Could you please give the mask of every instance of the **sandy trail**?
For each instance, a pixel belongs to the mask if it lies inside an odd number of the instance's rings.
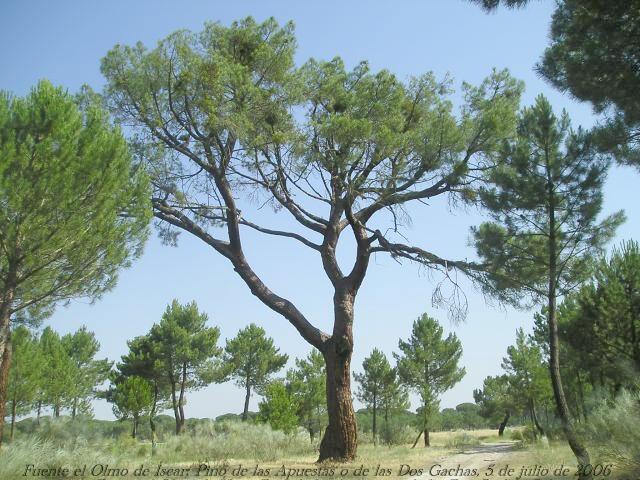
[[[512,478],[498,475],[500,469],[509,463],[511,455],[515,448],[516,442],[485,443],[474,447],[468,447],[459,453],[441,457],[424,467],[423,475],[416,477],[410,480],[424,480],[428,479],[449,480],[479,479],[502,478]],[[490,465],[493,469],[493,475],[490,475]]]

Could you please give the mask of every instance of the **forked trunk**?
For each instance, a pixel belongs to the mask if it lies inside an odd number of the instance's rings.
[[[540,424],[537,415],[535,407],[535,402],[531,399],[530,405],[532,421],[533,421],[535,428],[540,434],[541,436],[545,436],[545,432],[541,425]]]
[[[510,411],[507,410],[503,419],[499,426],[498,433],[499,437],[503,437],[504,431],[507,425],[510,418]]]
[[[327,404],[329,423],[326,429],[320,445],[319,461],[331,460],[342,461],[350,461],[355,458],[357,446],[357,426],[350,386],[351,373],[350,364],[353,348],[352,322],[353,318],[353,297],[343,292],[336,292],[334,299],[335,317],[333,334],[331,338],[325,345],[323,353],[326,365],[326,384]]]

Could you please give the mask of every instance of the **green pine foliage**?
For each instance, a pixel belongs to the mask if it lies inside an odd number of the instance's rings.
[[[298,406],[296,398],[286,387],[282,381],[272,381],[264,389],[263,399],[259,404],[259,413],[258,418],[262,421],[268,423],[275,430],[280,430],[286,433],[291,433],[297,430],[299,419],[297,414]]]
[[[255,390],[262,391],[269,382],[271,376],[283,368],[288,359],[288,355],[279,353],[279,349],[275,347],[273,339],[266,336],[265,330],[252,323],[243,329],[232,339],[227,340],[223,357],[223,370],[225,379],[233,379],[237,385],[245,390],[245,402],[243,412],[243,420],[247,419],[250,394]]]
[[[146,380],[140,377],[134,376],[124,378],[121,382],[116,383],[114,391],[111,400],[113,403],[113,413],[119,420],[131,419],[133,423],[132,433],[132,437],[136,439],[139,421],[142,416],[148,414],[153,406],[153,394],[151,384]]]
[[[429,431],[433,429],[432,424],[439,411],[439,399],[440,395],[451,388],[462,379],[465,374],[465,368],[458,366],[462,353],[462,346],[456,335],[452,333],[444,337],[442,328],[435,319],[426,314],[422,314],[413,324],[412,333],[407,341],[400,340],[398,346],[401,353],[394,353],[397,363],[398,374],[404,384],[419,395],[422,403],[420,409],[421,427],[425,435],[425,441],[427,447]]]
[[[312,444],[328,423],[326,407],[326,376],[324,359],[320,353],[314,348],[306,358],[294,360],[296,367],[286,372],[286,385],[290,393],[296,399],[297,413],[300,423],[308,432]]]

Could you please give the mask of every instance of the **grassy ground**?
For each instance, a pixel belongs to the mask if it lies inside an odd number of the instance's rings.
[[[273,431],[263,425],[213,423],[199,427],[193,434],[180,437],[168,436],[152,457],[149,442],[139,442],[123,436],[112,439],[76,436],[60,437],[61,428],[54,433],[58,436],[26,435],[0,450],[0,479],[35,478],[32,468],[45,468],[47,474],[68,467],[67,475],[48,475],[47,478],[143,478],[133,473],[142,465],[148,469],[144,478],[162,479],[195,477],[234,480],[244,477],[253,480],[266,478],[284,480],[379,477],[408,479],[416,477],[443,480],[460,477],[434,475],[429,470],[432,465],[443,465],[452,468],[462,467],[479,472],[471,477],[484,478],[489,460],[496,464],[494,479],[517,478],[523,467],[543,466],[550,472],[545,475],[524,474],[520,480],[532,480],[536,478],[556,478],[552,472],[563,464],[570,469],[562,478],[575,478],[575,462],[569,449],[562,443],[527,445],[516,442],[509,443],[510,431],[500,440],[494,430],[436,432],[431,434],[431,448],[424,448],[422,441],[413,449],[410,444],[390,447],[365,444],[359,445],[357,458],[353,463],[317,466],[317,448],[312,446],[304,433],[292,436]],[[510,475],[499,475],[497,470],[509,464],[515,471]],[[73,476],[76,469],[85,474]],[[247,470],[241,472],[237,470],[240,465]],[[29,464],[35,465],[27,471]]]

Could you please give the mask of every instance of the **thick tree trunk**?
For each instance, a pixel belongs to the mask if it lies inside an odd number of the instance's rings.
[[[499,426],[498,433],[499,437],[501,437],[504,435],[504,431],[507,425],[510,418],[510,411],[507,410],[503,419]]]
[[[245,386],[245,399],[243,411],[242,416],[242,421],[247,421],[248,417],[249,404],[250,400],[251,390],[251,386],[248,380],[247,379]]]
[[[428,429],[425,429],[424,432],[424,446],[426,447],[430,447],[430,433]]]
[[[320,445],[319,461],[329,460],[350,461],[355,458],[357,446],[357,426],[350,385],[351,376],[350,363],[353,350],[353,335],[352,330],[354,295],[338,290],[334,296],[334,308],[335,314],[333,336],[325,343],[323,354],[326,365],[326,383],[327,405],[329,422]]]

